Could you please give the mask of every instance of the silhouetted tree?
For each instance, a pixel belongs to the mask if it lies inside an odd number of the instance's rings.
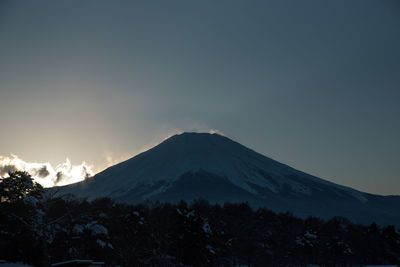
[[[30,174],[24,171],[16,171],[14,172],[9,172],[9,177],[4,177],[0,179],[0,198],[2,202],[5,201],[13,202],[21,199],[29,194],[36,197],[40,197],[43,191],[43,187],[36,182],[34,182]]]

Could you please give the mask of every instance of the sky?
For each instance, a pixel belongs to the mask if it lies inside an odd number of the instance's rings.
[[[4,1],[0,1],[0,114],[1,118],[0,163],[2,175],[11,165],[33,170],[47,179],[47,186],[79,180],[145,150],[174,134],[186,131],[208,132],[213,129],[271,158],[324,179],[371,193],[400,195],[400,3],[396,1],[294,1],[244,1],[238,0],[222,1],[62,1]]]

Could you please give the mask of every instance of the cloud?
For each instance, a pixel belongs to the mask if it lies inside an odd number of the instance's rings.
[[[50,173],[47,169],[47,166],[46,165],[44,166],[43,167],[36,171],[36,175],[40,177],[40,178],[44,178],[50,175]]]
[[[60,170],[59,173],[58,171],[56,175],[55,182],[56,184],[62,181],[63,180],[63,176],[64,176],[62,172]]]
[[[8,173],[11,172],[17,171],[17,168],[13,165],[3,165],[5,166],[1,166],[0,169],[0,176],[3,176]]]
[[[49,163],[45,163],[27,162],[21,159],[14,155],[9,157],[0,156],[0,176],[6,176],[10,172],[19,170],[22,171],[27,171],[33,178],[37,182],[46,187],[59,186],[77,182],[81,181],[94,175],[94,173],[91,166],[83,162],[79,165],[72,165],[69,159],[67,157],[66,161],[54,167]]]
[[[220,135],[225,136],[225,134],[219,130],[215,129],[210,129],[209,132],[211,134],[216,134]]]

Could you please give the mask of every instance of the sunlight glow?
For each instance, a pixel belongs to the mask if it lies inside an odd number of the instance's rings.
[[[43,163],[27,162],[19,158],[15,154],[10,157],[0,156],[0,177],[8,176],[8,171],[25,171],[29,173],[35,181],[39,183],[44,187],[60,186],[78,182],[93,176],[94,174],[91,166],[84,162],[79,165],[72,165],[68,157],[65,162],[59,164],[54,168],[49,162]]]

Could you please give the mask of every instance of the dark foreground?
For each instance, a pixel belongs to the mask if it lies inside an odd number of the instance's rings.
[[[46,266],[52,263],[75,258],[99,260],[109,265],[135,266],[140,265],[173,266],[177,265],[200,266],[231,266],[239,264],[245,264],[253,266],[280,266],[290,264],[302,265],[308,263],[325,265],[372,264],[394,264],[400,262],[400,234],[393,226],[380,227],[375,224],[367,226],[352,223],[344,218],[334,218],[326,222],[312,216],[306,219],[297,218],[289,214],[277,214],[265,209],[253,210],[246,204],[211,205],[207,202],[200,200],[190,205],[183,202],[176,204],[146,204],[133,206],[113,203],[110,199],[100,199],[90,202],[82,200],[28,196],[12,202],[1,202],[0,207],[0,259],[25,262],[37,266]]]

